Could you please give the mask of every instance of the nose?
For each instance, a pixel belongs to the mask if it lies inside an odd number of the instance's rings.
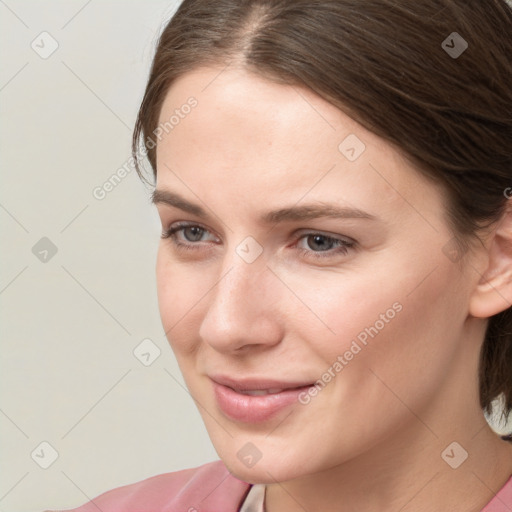
[[[200,338],[219,352],[232,353],[251,346],[270,347],[276,344],[281,340],[283,335],[279,312],[280,294],[279,282],[275,275],[268,269],[261,255],[256,262],[248,263],[235,254],[222,267],[222,272],[217,283],[208,296],[210,300],[199,331]]]

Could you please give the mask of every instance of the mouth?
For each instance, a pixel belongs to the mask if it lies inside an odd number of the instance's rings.
[[[238,392],[238,393],[250,396],[260,396],[279,393],[285,390],[285,388],[278,389],[258,390],[238,390],[231,388],[234,391]]]
[[[232,420],[245,423],[254,423],[263,422],[269,419],[288,408],[297,402],[300,394],[306,392],[314,384],[310,382],[283,382],[267,379],[250,379],[236,380],[221,376],[210,377],[217,405],[225,416]]]

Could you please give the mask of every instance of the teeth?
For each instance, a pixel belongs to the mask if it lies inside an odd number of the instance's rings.
[[[274,389],[262,390],[249,390],[243,391],[239,390],[238,393],[246,395],[254,396],[258,396],[271,394],[275,394],[280,392],[284,390],[275,388]]]

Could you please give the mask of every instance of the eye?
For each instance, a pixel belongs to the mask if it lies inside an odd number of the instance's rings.
[[[203,239],[204,235],[209,233],[209,231],[201,226],[196,224],[184,223],[178,223],[163,232],[161,236],[162,239],[171,239],[172,243],[179,248],[194,249],[194,245],[199,245],[195,242],[208,241]],[[217,240],[214,236],[214,241],[218,241]],[[178,236],[180,233],[182,237]]]
[[[300,253],[306,257],[321,258],[331,258],[334,256],[347,254],[356,244],[355,240],[350,239],[333,237],[331,236],[319,233],[308,233],[299,238],[299,246],[301,241],[305,241],[307,248],[299,248]]]
[[[354,240],[345,237],[341,238],[316,232],[310,232],[298,237],[296,245],[301,256],[314,259],[331,258],[346,254],[358,244]],[[200,225],[191,223],[179,222],[164,231],[161,235],[162,239],[170,239],[173,244],[177,249],[190,250],[201,250],[202,244],[197,242],[209,242],[220,243],[220,241],[208,230]],[[305,241],[306,248],[303,246]]]

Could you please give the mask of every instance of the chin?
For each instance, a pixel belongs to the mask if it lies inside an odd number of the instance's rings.
[[[236,458],[221,458],[232,475],[245,482],[252,484],[270,484],[278,482],[284,482],[301,476],[301,474],[297,474],[297,470],[294,471],[290,469],[282,468],[277,465],[278,461],[268,459],[265,463],[261,458],[254,466],[249,467]]]
[[[277,443],[264,444],[256,439],[247,436],[245,441],[238,439],[227,441],[224,445],[216,446],[217,453],[231,474],[240,480],[253,484],[269,484],[288,481],[303,477],[322,468],[322,458],[305,461],[301,454],[301,450],[291,451],[289,446],[284,448]],[[261,447],[260,452],[256,446]]]

